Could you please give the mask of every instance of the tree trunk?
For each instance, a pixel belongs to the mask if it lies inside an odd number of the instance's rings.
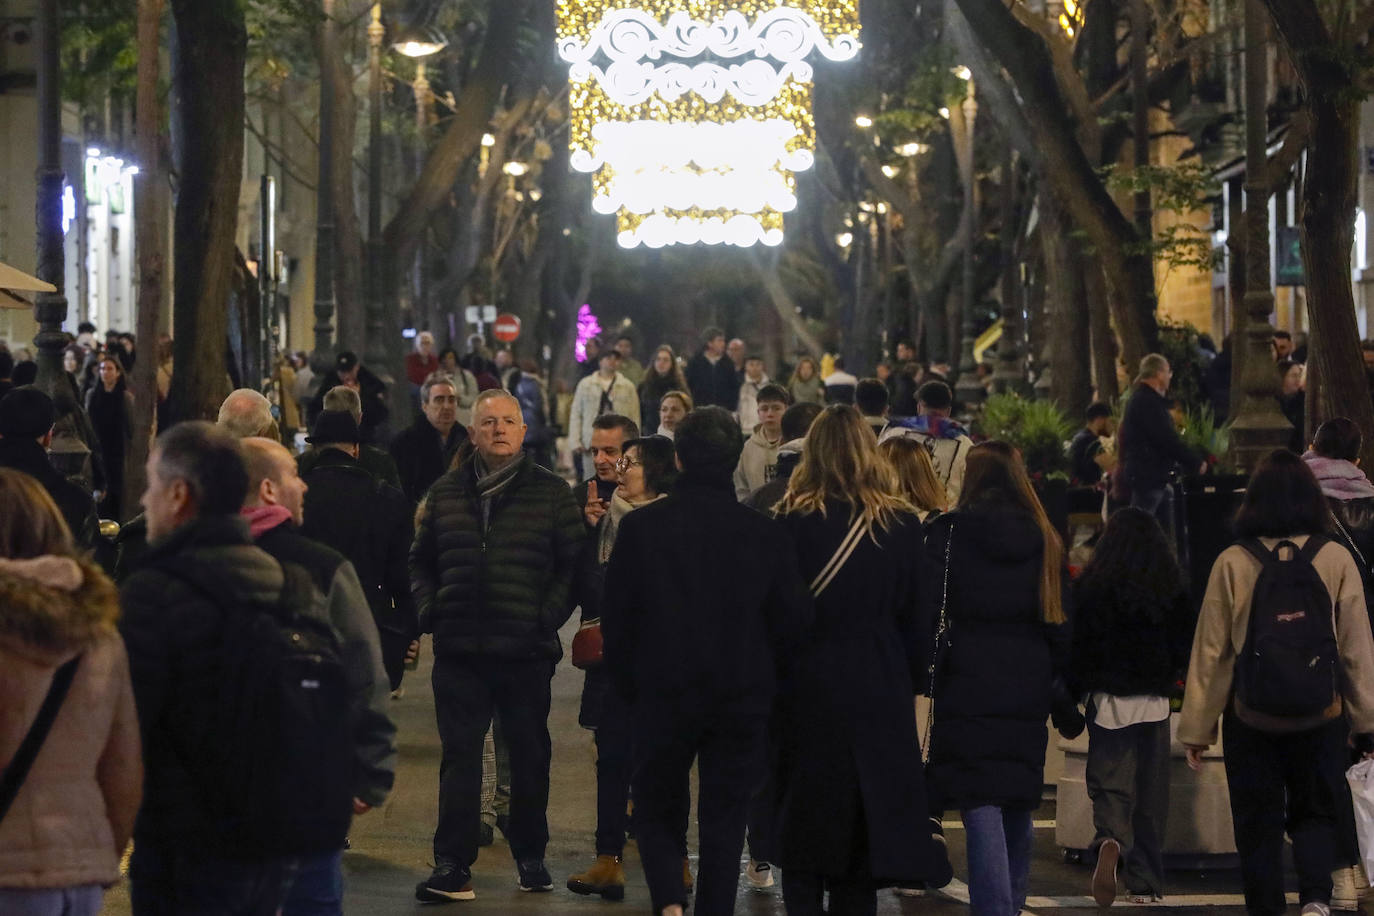
[[[214,418],[225,395],[227,311],[235,260],[235,238],[243,161],[244,75],[247,41],[243,6],[236,0],[171,0],[179,46],[173,79],[178,116],[173,125],[180,154],[178,195],[175,209],[174,294],[174,347],[177,382],[172,389],[172,415],[179,419]]]
[[[143,345],[143,358],[136,362],[132,375],[132,437],[127,456],[123,502],[127,514],[132,514],[146,486],[146,462],[156,424],[157,388],[156,380],[160,346],[158,339],[165,279],[166,243],[167,176],[161,156],[163,113],[158,90],[160,71],[160,27],[164,9],[164,0],[139,0],[137,15],[137,74],[136,149],[141,168],[135,179],[135,241],[139,275],[136,337]]]
[[[1107,297],[1104,276],[1094,256],[1086,252],[1083,257],[1085,289],[1087,297],[1086,306],[1092,358],[1092,380],[1097,400],[1112,403],[1119,397],[1118,364],[1117,344],[1106,305]]]
[[[1089,258],[1083,253],[1081,243],[1071,236],[1069,223],[1054,206],[1044,207],[1044,224],[1042,230],[1050,285],[1046,298],[1047,339],[1050,363],[1051,381],[1049,393],[1052,400],[1072,417],[1084,415],[1091,389],[1090,366],[1084,355],[1089,353],[1089,307],[1085,276],[1091,266]]]
[[[504,87],[512,76],[522,27],[525,23],[529,0],[492,0],[480,58],[471,81],[464,86],[455,112],[445,133],[430,153],[415,184],[384,230],[388,263],[387,278],[395,278],[397,269],[411,263],[432,211],[446,199],[463,166],[478,149]]]
[[[1110,294],[1108,300],[1126,363],[1131,366],[1158,347],[1153,261],[1133,223],[1121,212],[1078,139],[1074,119],[1056,78],[1054,64],[1043,38],[1019,22],[1003,0],[957,0],[964,15],[979,37],[1007,71],[1017,89],[1033,139],[1044,162],[1043,172],[1049,191],[1065,211],[1066,218],[1089,234],[1099,255]]]
[[[355,144],[358,107],[353,89],[351,69],[337,49],[337,42],[329,79],[321,82],[321,91],[332,92],[334,118],[331,142],[335,259],[335,322],[337,351],[352,350],[362,355],[366,333],[366,307],[363,269],[366,259],[361,225],[357,211],[356,176],[353,155]]]
[[[1307,287],[1310,329],[1309,364],[1313,372],[1313,383],[1308,385],[1304,436],[1327,418],[1346,417],[1367,433],[1374,428],[1374,409],[1361,355],[1350,270],[1358,177],[1360,84],[1354,45],[1369,42],[1370,10],[1366,8],[1346,34],[1332,35],[1315,0],[1263,0],[1302,82],[1311,129],[1299,211],[1299,225]],[[1374,436],[1366,434],[1362,455],[1365,466],[1374,461]]]

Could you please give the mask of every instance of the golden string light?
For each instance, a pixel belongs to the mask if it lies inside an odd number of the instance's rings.
[[[815,145],[810,56],[846,61],[859,51],[858,0],[642,0],[633,4],[611,0],[558,0],[558,52],[570,64],[571,162],[575,169],[593,174],[593,210],[617,215],[618,241],[626,247],[700,243],[781,244],[784,213],[796,208],[796,172],[812,167]]]

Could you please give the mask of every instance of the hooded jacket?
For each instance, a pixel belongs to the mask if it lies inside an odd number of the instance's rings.
[[[892,417],[879,438],[880,442],[897,437],[913,438],[925,445],[929,452],[937,477],[944,484],[950,506],[957,504],[962,488],[968,453],[974,444],[964,427],[950,418],[932,415],[923,415],[914,417]]]
[[[49,557],[17,563],[0,560],[0,767],[12,760],[47,694],[57,667],[81,654],[72,686],[8,814],[0,824],[0,888],[55,888],[112,883],[118,879],[119,858],[128,841],[141,798],[143,777],[138,726],[125,648],[115,628],[120,606],[114,586],[92,563]]]
[[[1370,564],[1374,562],[1374,486],[1360,467],[1353,462],[1323,457],[1309,450],[1302,458],[1316,477],[1335,517],[1343,526],[1358,554],[1357,559],[1369,585]],[[1345,536],[1338,536],[1336,540],[1345,541]]]
[[[777,450],[774,478],[752,493],[744,503],[750,507],[765,514],[771,515],[774,507],[785,495],[792,474],[800,463],[806,441],[803,437],[783,443]]]
[[[1031,810],[1040,804],[1047,739],[1046,721],[1052,711],[1054,678],[1067,670],[1071,636],[1067,624],[1053,625],[1044,622],[1039,588],[1044,542],[1034,518],[1020,507],[991,498],[940,516],[930,523],[918,578],[921,587],[922,619],[931,622],[932,630],[926,637],[933,646],[942,599],[947,541],[949,545],[947,632],[937,659],[934,693],[935,709],[927,774],[936,808],[946,810],[992,805]]]
[[[777,457],[782,441],[770,442],[763,433],[762,425],[757,425],[744,444],[739,461],[733,476],[733,483],[737,500],[745,502],[752,493],[762,487],[773,478],[776,469]]]

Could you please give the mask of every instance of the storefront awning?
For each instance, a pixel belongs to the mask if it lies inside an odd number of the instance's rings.
[[[55,286],[8,265],[0,262],[0,308],[8,308],[25,309],[32,308],[32,303],[19,294],[18,291],[33,292],[56,292]]]

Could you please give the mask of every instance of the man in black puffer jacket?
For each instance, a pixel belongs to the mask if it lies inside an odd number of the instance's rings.
[[[551,748],[547,724],[552,673],[562,653],[558,630],[571,614],[571,588],[584,536],[582,515],[565,481],[535,464],[522,450],[525,427],[518,399],[498,388],[481,393],[473,408],[473,457],[437,480],[428,492],[410,555],[410,575],[422,630],[434,633],[434,694],[443,754],[440,772],[439,820],[434,839],[435,870],[416,890],[417,899],[428,903],[473,899],[470,868],[478,853],[483,740],[495,711],[500,719],[511,765],[511,795],[508,837],[523,891],[549,891],[554,885],[543,861],[548,835],[546,815]]]

